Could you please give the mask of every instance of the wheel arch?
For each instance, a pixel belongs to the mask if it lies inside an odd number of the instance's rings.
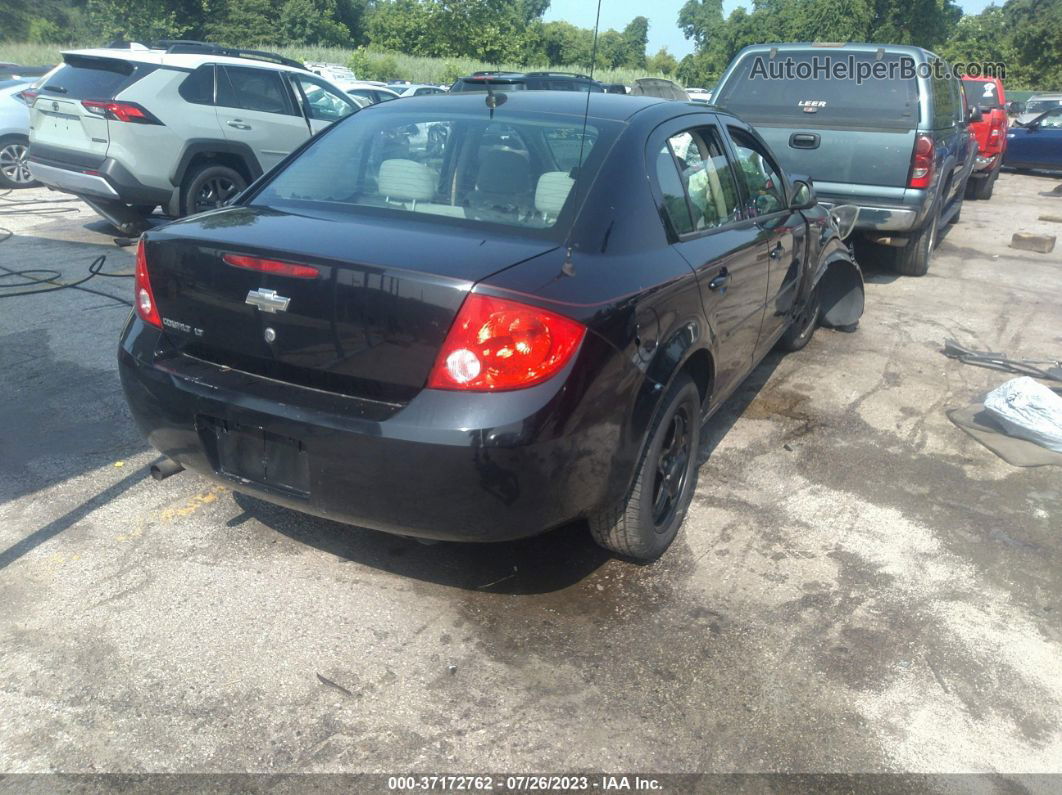
[[[171,176],[171,183],[176,187],[180,186],[191,169],[203,162],[216,162],[233,168],[239,172],[249,184],[259,177],[264,172],[253,150],[249,145],[240,142],[208,139],[193,139],[186,142],[183,152]]]
[[[853,328],[862,316],[865,304],[865,290],[862,272],[846,246],[835,237],[825,247],[820,257],[820,264],[816,271],[813,286],[818,288],[820,304],[820,321],[822,325],[835,328]]]

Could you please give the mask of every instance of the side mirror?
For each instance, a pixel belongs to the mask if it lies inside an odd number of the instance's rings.
[[[794,211],[810,209],[816,206],[817,200],[812,182],[809,177],[793,177],[790,195],[789,208]]]
[[[1008,103],[1007,109],[1008,113],[1015,115],[1021,114],[1025,111],[1025,107],[1024,103],[1017,101],[1012,101]]]
[[[975,106],[968,109],[967,122],[970,123],[977,123],[983,121],[983,113],[980,107]]]

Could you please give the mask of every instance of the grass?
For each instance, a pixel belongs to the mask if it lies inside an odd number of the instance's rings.
[[[379,51],[309,46],[272,47],[267,45],[250,45],[251,48],[271,51],[303,61],[318,61],[348,64],[355,58],[354,69],[358,76],[367,79],[398,79],[429,83],[450,83],[458,77],[479,70],[507,70],[518,71],[532,69],[587,73],[585,66],[551,66],[544,64],[493,64],[470,58],[434,58]],[[89,46],[83,44],[55,45],[0,41],[0,62],[9,62],[25,66],[37,66],[54,64],[60,61],[60,50]],[[630,83],[639,77],[660,77],[664,75],[631,69],[596,70],[595,78],[604,82]]]

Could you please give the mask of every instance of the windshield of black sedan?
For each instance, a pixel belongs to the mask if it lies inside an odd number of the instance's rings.
[[[462,224],[496,224],[530,230],[552,230],[570,212],[577,178],[583,192],[591,181],[616,125],[595,120],[583,129],[582,118],[493,113],[484,107],[482,112],[467,115],[365,110],[320,138],[270,182],[251,203],[306,213],[314,211],[401,214]]]

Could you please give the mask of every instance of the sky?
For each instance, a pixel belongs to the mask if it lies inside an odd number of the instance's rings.
[[[678,12],[686,0],[601,0],[601,31],[611,28],[622,30],[631,19],[639,15],[647,16],[650,21],[648,54],[654,54],[664,45],[674,55],[681,57],[691,52],[693,48],[692,42],[686,39],[677,25]],[[545,21],[564,20],[581,27],[593,28],[597,5],[596,0],[553,0],[544,17]],[[957,0],[965,13],[979,13],[992,0]],[[728,14],[740,4],[751,9],[752,3],[739,0],[724,0],[724,14]]]

